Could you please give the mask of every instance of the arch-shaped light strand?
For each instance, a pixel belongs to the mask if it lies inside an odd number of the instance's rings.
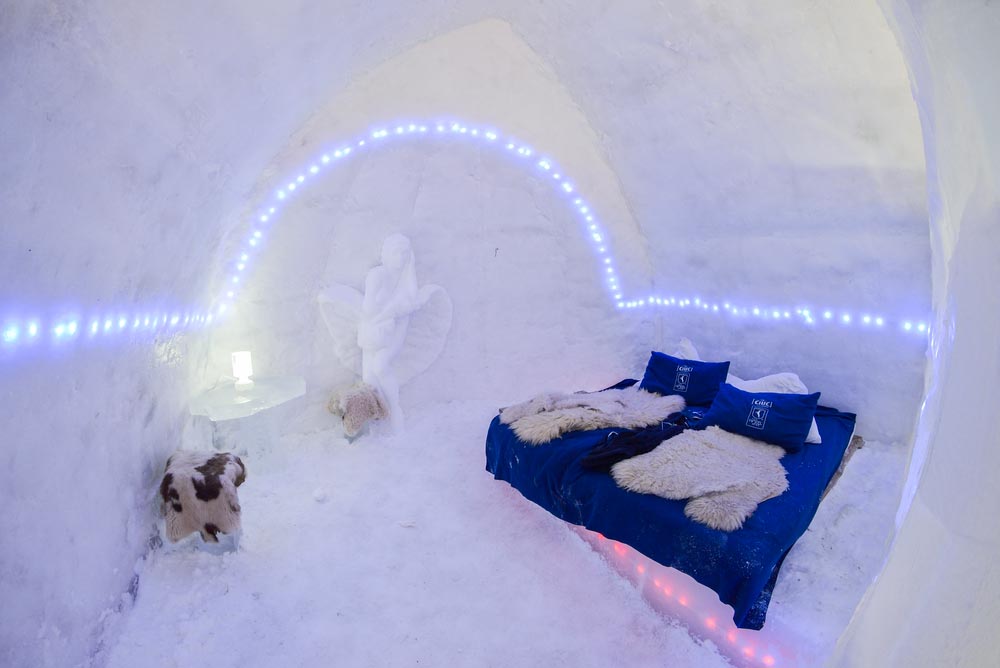
[[[832,323],[875,331],[897,329],[901,332],[922,335],[930,331],[926,322],[916,319],[894,321],[881,313],[846,309],[818,309],[806,306],[784,307],[738,304],[731,300],[703,300],[699,297],[686,297],[653,295],[637,298],[626,298],[605,231],[592,207],[578,191],[576,185],[551,158],[538,154],[536,150],[514,138],[504,136],[496,129],[471,125],[452,120],[432,122],[409,122],[375,128],[365,135],[338,145],[317,158],[276,189],[271,198],[253,217],[255,223],[237,262],[232,263],[235,269],[216,307],[224,309],[232,305],[237,297],[240,277],[250,255],[259,252],[263,228],[272,224],[283,206],[293,199],[309,181],[330,167],[381,144],[403,139],[457,138],[474,142],[506,152],[550,181],[557,193],[567,199],[575,211],[585,235],[599,261],[602,280],[612,301],[619,309],[628,310],[646,307],[690,309],[713,315],[727,315],[735,319],[754,319],[776,323],[797,323],[809,326],[819,326]]]
[[[625,311],[650,307],[686,309],[713,315],[727,315],[735,319],[754,319],[776,323],[798,323],[809,326],[833,325],[873,330],[897,330],[907,334],[926,336],[930,326],[922,319],[891,319],[878,313],[848,309],[820,309],[802,306],[792,308],[737,303],[731,300],[704,300],[699,297],[652,295],[635,298],[626,298],[606,232],[592,206],[552,158],[539,154],[534,148],[493,128],[453,121],[409,122],[375,128],[353,140],[338,143],[305,165],[275,190],[264,204],[258,207],[238,253],[227,265],[231,269],[217,298],[211,308],[172,310],[136,309],[54,317],[48,320],[38,317],[10,317],[0,320],[0,348],[15,349],[38,344],[47,339],[56,344],[128,334],[161,333],[207,326],[230,311],[236,301],[251,263],[260,252],[283,208],[312,182],[334,167],[366,151],[397,140],[463,140],[505,153],[550,183],[555,193],[563,197],[574,210],[585,236],[598,260],[602,281],[613,305]]]
[[[623,298],[623,290],[608,241],[608,235],[599,222],[590,205],[577,191],[576,184],[560,170],[553,159],[538,154],[535,149],[512,137],[504,137],[494,128],[473,126],[453,120],[430,122],[410,122],[375,128],[353,140],[336,144],[297,171],[273,192],[251,217],[251,226],[236,258],[228,264],[231,270],[211,311],[220,314],[231,308],[238,298],[242,277],[253,257],[260,252],[265,238],[284,207],[298,195],[310,182],[328,170],[366,151],[387,143],[403,139],[432,140],[462,140],[492,148],[533,170],[551,184],[555,192],[567,199],[575,210],[586,238],[601,261],[602,280],[613,303]]]

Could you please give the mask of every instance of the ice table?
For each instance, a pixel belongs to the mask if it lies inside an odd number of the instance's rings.
[[[304,378],[296,376],[255,377],[253,387],[237,390],[232,380],[221,380],[215,387],[192,399],[190,406],[191,413],[208,417],[213,423],[213,444],[217,449],[234,451],[244,456],[252,451],[259,453],[266,451],[278,436],[278,421],[273,411],[269,410],[305,394],[306,386]]]

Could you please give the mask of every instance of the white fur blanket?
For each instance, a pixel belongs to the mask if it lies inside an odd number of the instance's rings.
[[[785,469],[779,461],[785,452],[782,448],[725,431],[715,426],[702,430],[688,430],[666,441],[650,452],[619,462],[612,467],[611,474],[619,486],[632,491],[653,494],[669,499],[691,499],[685,506],[685,516],[719,530],[728,531],[738,530],[760,503],[783,493],[788,487]]]
[[[677,395],[663,396],[645,391],[635,386],[629,388],[590,393],[544,393],[527,402],[501,409],[501,422],[509,425],[521,440],[534,445],[545,443],[571,431],[600,429],[609,427],[638,428],[657,425],[670,414],[683,410],[685,406],[683,398]]]

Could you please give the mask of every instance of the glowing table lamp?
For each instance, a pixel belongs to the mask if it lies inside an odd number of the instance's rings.
[[[239,351],[232,353],[232,363],[233,375],[236,379],[234,386],[237,391],[246,391],[253,388],[254,383],[250,378],[253,374],[252,361],[250,351]]]
[[[298,376],[254,376],[251,353],[247,351],[231,352],[233,382],[228,376],[222,378],[210,389],[191,399],[190,412],[194,415],[207,416],[213,423],[248,418],[304,395],[306,388],[305,380]],[[277,425],[268,420],[259,420],[252,423],[240,437],[245,442],[277,442]],[[237,445],[232,446],[246,451],[246,445]]]

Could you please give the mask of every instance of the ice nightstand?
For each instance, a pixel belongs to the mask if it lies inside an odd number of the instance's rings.
[[[193,415],[206,416],[213,424],[213,444],[217,449],[234,451],[241,455],[266,452],[277,439],[279,432],[279,414],[271,409],[304,395],[306,388],[305,380],[299,376],[255,377],[252,387],[238,389],[232,380],[222,380],[214,387],[191,400],[190,410]]]

